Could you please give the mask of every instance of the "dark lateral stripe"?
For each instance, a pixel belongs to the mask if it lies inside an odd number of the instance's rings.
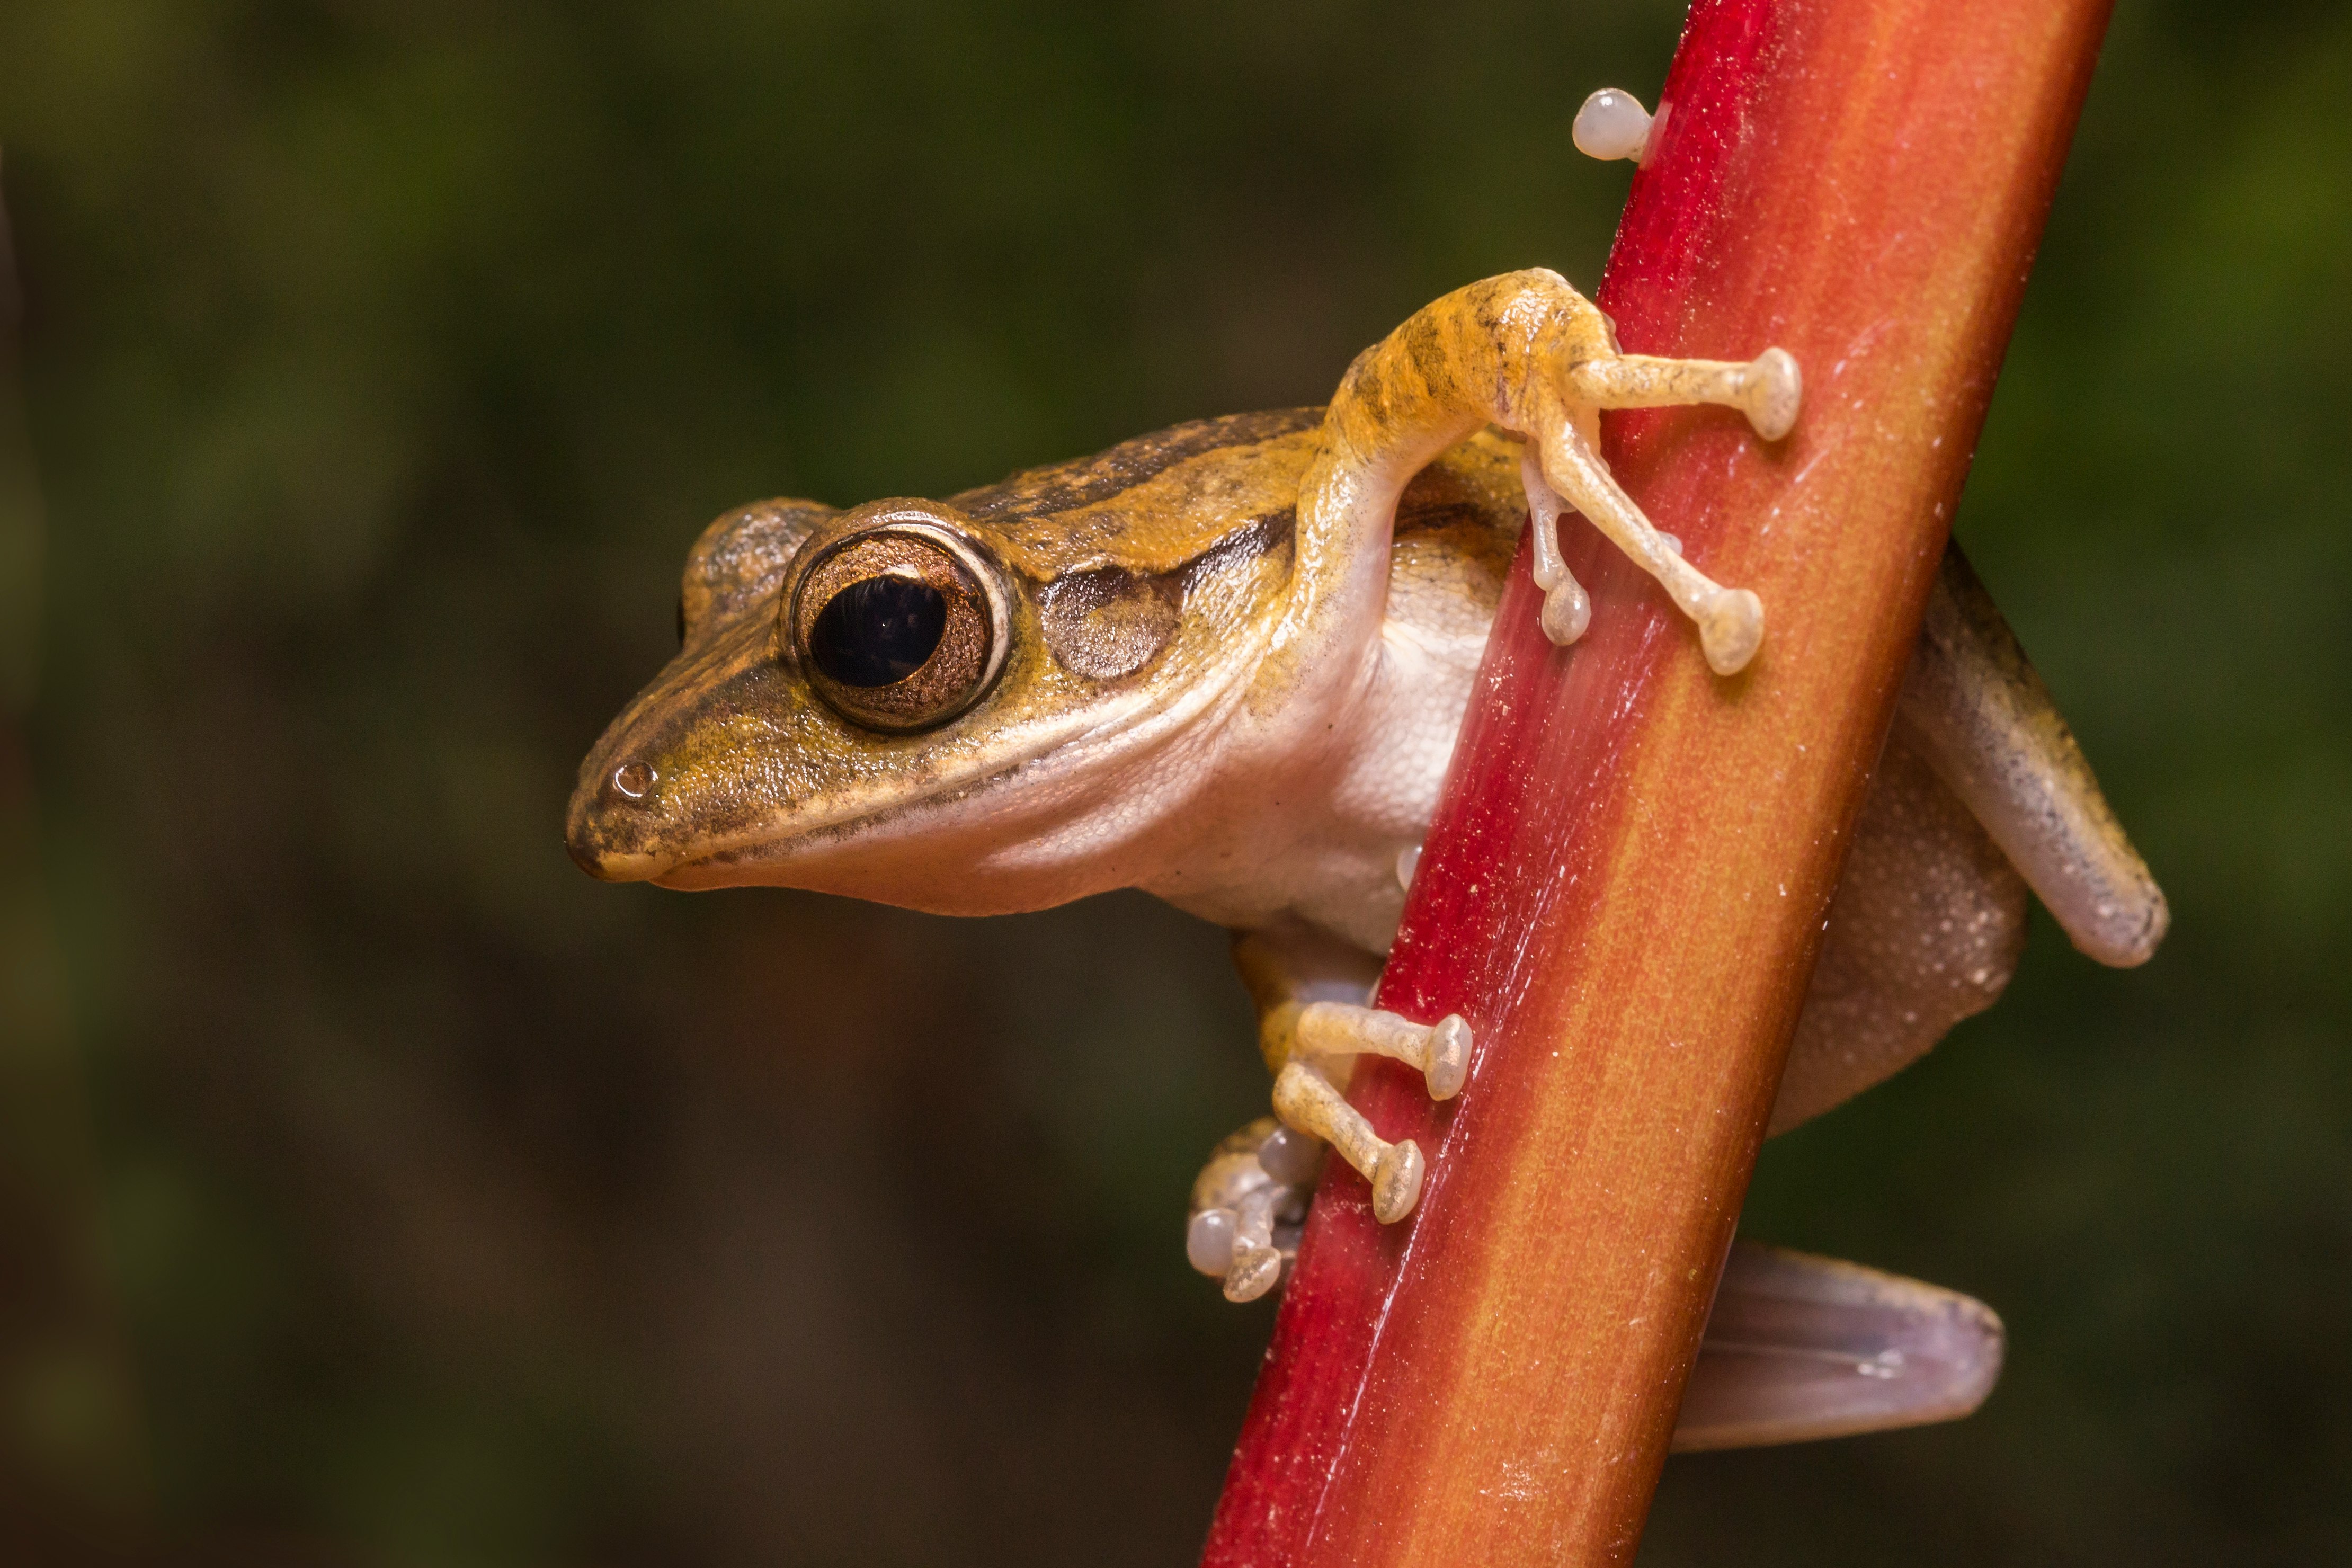
[[[1296,507],[1287,507],[1255,519],[1229,532],[1171,574],[1187,591],[1202,577],[1268,553],[1291,543],[1296,526]]]
[[[1246,446],[1312,427],[1322,420],[1323,409],[1313,407],[1232,416],[1181,424],[1128,441],[1095,456],[1020,472],[997,484],[971,490],[949,499],[949,502],[977,521],[987,521],[1009,516],[1045,516],[1100,503],[1153,478],[1184,460],[1224,447]]]

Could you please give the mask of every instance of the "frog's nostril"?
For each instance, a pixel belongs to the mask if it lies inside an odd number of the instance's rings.
[[[569,855],[587,874],[606,881],[643,881],[661,875],[671,861],[656,842],[661,837],[659,799],[654,793],[661,775],[646,762],[631,758],[583,780],[572,797],[566,815],[565,837]]]
[[[617,767],[612,776],[613,787],[623,796],[631,801],[641,801],[657,782],[658,774],[653,767],[642,761],[630,761]]]

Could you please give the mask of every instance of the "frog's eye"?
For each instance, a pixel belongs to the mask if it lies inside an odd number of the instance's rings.
[[[1004,662],[1009,615],[995,569],[964,538],[926,516],[898,516],[825,544],[802,572],[786,605],[787,630],[802,669],[819,696],[844,717],[870,729],[904,732],[940,724],[963,711],[984,693]]]

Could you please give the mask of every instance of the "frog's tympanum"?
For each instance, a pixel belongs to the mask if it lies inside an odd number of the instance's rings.
[[[1650,574],[1696,627],[1695,656],[1728,676],[1755,655],[1766,621],[1756,595],[1715,583],[1627,499],[1597,453],[1601,409],[1719,404],[1774,442],[1799,416],[1800,367],[1778,349],[1741,364],[1621,353],[1610,321],[1551,271],[1528,270],[1475,284],[1426,307],[1350,366],[1328,406],[1202,420],[942,500],[760,501],[718,519],[688,556],[678,656],[615,721],[585,762],[567,821],[571,854],[596,877],[686,889],[780,884],[961,915],[1029,910],[1135,886],[1228,928],[1259,1014],[1276,1111],[1221,1144],[1195,1185],[1188,1250],[1238,1300],[1281,1282],[1325,1144],[1368,1177],[1382,1221],[1413,1210],[1423,1171],[1416,1146],[1383,1142],[1343,1096],[1355,1057],[1372,1051],[1412,1063],[1440,1100],[1462,1088],[1473,1042],[1462,1018],[1414,1022],[1364,1005],[1395,929],[1520,530],[1531,526],[1545,632],[1572,643],[1592,612],[1562,562],[1557,533],[1571,508]],[[2083,950],[2110,964],[2146,959],[2166,926],[2165,904],[2000,615],[1955,551],[1947,561],[1840,887],[1771,1125],[1782,1130],[1888,1076],[1999,994],[2019,957],[2029,884]],[[1999,1323],[1964,1297],[1824,1260],[1742,1251],[1730,1269],[1683,1415],[1683,1447],[1779,1440],[1957,1415],[1980,1396],[1999,1360]],[[1906,1374],[1905,1349],[1964,1342],[1958,1373]]]

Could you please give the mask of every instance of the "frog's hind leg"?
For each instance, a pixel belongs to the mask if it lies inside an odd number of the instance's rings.
[[[2169,925],[2168,901],[2110,807],[2075,740],[2013,633],[1957,545],[1948,548],[1898,710],[1898,728],[1978,819],[2082,952],[2104,964],[2128,968],[2149,959]]]
[[[1922,1056],[1957,1023],[1992,1005],[2008,984],[2023,947],[2027,899],[2025,884],[1970,812],[1948,788],[1897,727],[1873,778],[1828,914],[1822,943],[1795,1031],[1769,1130],[1776,1134],[1842,1102]]]
[[[2029,884],[2081,950],[2108,965],[2133,965],[2150,956],[2168,921],[2164,897],[2120,826],[2042,682],[1956,546],[1948,551],[1898,706],[1895,722],[1858,821],[1769,1126],[1777,1133],[1837,1104],[1921,1056],[1957,1022],[1992,1005],[2007,984],[2022,946]]]
[[[1676,1452],[1751,1447],[1886,1430],[1959,1418],[1972,1413],[1990,1392],[2003,1363],[2004,1331],[1992,1310],[1966,1295],[1848,1263],[1744,1243],[1735,1246],[1727,1263],[1678,1415],[1672,1444]]]
[[[1847,1263],[1741,1242],[1730,1251],[1682,1404],[1672,1443],[1680,1451],[1761,1446],[1906,1427],[1963,1417],[1982,1403],[1999,1374],[2005,1343],[2001,1323],[1990,1309],[1962,1294]],[[1223,1279],[1229,1299],[1250,1300],[1283,1284],[1292,1263],[1316,1172],[1313,1148],[1265,1117],[1223,1142],[1195,1184],[1188,1251],[1196,1267]]]

